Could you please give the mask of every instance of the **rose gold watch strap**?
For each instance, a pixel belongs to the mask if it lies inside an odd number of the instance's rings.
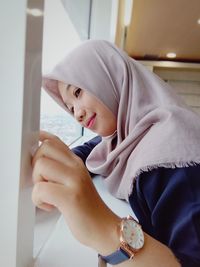
[[[107,266],[106,262],[102,259],[100,255],[98,255],[98,267],[106,267]]]

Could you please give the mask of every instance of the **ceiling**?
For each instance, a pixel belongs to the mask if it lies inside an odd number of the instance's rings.
[[[186,62],[200,62],[200,26],[197,22],[200,18],[200,0],[133,0],[131,22],[127,28],[124,48],[128,53],[131,56],[137,59],[150,60],[170,60]],[[166,54],[171,52],[176,53],[176,58],[172,59],[167,58]]]

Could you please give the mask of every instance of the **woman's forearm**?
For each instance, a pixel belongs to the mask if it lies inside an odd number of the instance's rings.
[[[179,267],[181,266],[171,250],[166,246],[161,243],[147,234],[143,234],[145,235],[145,244],[143,248],[136,254],[132,260],[127,260],[122,263],[114,266],[119,267]]]
[[[33,169],[33,178],[34,186],[32,196],[35,205],[46,210],[50,210],[56,206],[63,214],[67,223],[73,234],[81,243],[94,249],[100,254],[106,256],[116,251],[120,244],[120,234],[118,230],[122,219],[110,210],[101,198],[96,189],[89,174],[80,158],[75,155],[71,151],[61,140],[46,132],[42,132],[39,139],[42,143],[32,159]],[[143,248],[136,254],[133,260],[126,261],[118,265],[118,267],[125,267],[134,266],[141,267],[145,266],[152,267],[176,267],[180,266],[170,249],[145,233],[145,240]]]

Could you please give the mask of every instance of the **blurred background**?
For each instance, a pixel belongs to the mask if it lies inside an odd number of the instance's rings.
[[[103,39],[111,41],[128,53],[128,55],[140,61],[147,67],[173,86],[177,92],[194,111],[200,113],[200,1],[198,0],[127,0],[63,0],[59,1],[51,0],[45,1],[44,16],[43,41],[42,66],[43,74],[49,71],[65,54],[85,40],[90,39]],[[95,135],[88,130],[82,129],[73,119],[54,103],[46,93],[42,89],[41,107],[41,128],[57,135],[65,142],[72,145],[81,137],[86,140]]]

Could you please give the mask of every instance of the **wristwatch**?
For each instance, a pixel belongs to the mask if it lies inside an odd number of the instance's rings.
[[[101,264],[103,261],[112,265],[115,265],[120,263],[129,259],[132,259],[135,255],[144,245],[144,234],[141,226],[135,219],[130,216],[125,217],[127,218],[122,218],[122,220],[120,226],[120,245],[118,249],[113,253],[107,256],[105,256],[99,255],[100,259]]]

